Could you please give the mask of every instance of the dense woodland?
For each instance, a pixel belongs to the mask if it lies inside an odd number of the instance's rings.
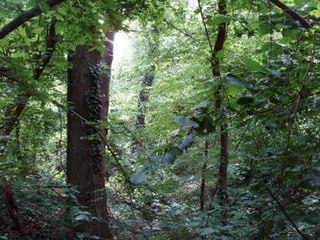
[[[139,240],[237,239],[242,240],[320,239],[320,2],[315,0],[46,0],[0,0],[0,233],[0,239],[98,239]],[[120,60],[114,61],[118,33],[127,36],[131,47],[119,45],[126,51]]]

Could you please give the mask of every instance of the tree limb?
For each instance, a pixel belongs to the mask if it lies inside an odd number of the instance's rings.
[[[4,119],[2,125],[0,128],[0,134],[5,135],[5,136],[9,135],[12,131],[17,125],[22,112],[23,112],[26,107],[28,101],[31,96],[31,92],[25,92],[20,94],[15,98],[13,103],[9,103],[4,114]],[[39,80],[45,68],[49,63],[51,59],[55,49],[56,41],[56,34],[55,29],[56,19],[57,18],[53,17],[49,28],[48,35],[46,41],[46,48],[47,46],[46,53],[42,57],[41,61],[37,66],[34,71],[34,76],[33,76],[35,80]],[[24,84],[27,90],[30,91],[32,88],[32,86],[28,84]],[[2,70],[7,70],[5,69],[0,69],[0,74]],[[18,83],[23,81],[17,80]]]
[[[127,172],[125,170],[120,162],[120,159],[119,159],[117,154],[113,150],[109,144],[105,136],[102,134],[101,129],[99,129],[95,126],[92,127],[101,140],[105,145],[107,149],[108,150],[115,161],[118,167],[118,170],[121,172],[125,179],[125,181],[128,185],[129,189],[131,193],[134,191],[133,185],[132,185],[129,177]],[[69,111],[86,124],[87,122],[88,124],[89,120],[82,116],[78,113],[71,109],[69,109]]]
[[[0,31],[0,40],[7,36],[9,34],[23,24],[28,21],[37,16],[41,14],[41,10],[39,6],[36,7],[27,11],[23,13],[19,16],[3,27]],[[47,5],[51,8],[65,1],[63,0],[47,0]]]
[[[280,1],[278,0],[269,0],[270,2],[281,9],[289,15],[294,19],[298,21],[305,29],[307,29],[311,28],[311,26],[304,18],[294,11]]]

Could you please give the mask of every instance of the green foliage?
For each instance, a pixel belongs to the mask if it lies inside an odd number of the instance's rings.
[[[191,1],[161,1],[155,0],[139,1],[66,1],[52,11],[44,1],[5,1],[0,2],[0,28],[22,13],[38,4],[43,14],[29,21],[0,41],[0,220],[0,239],[20,238],[22,233],[12,230],[15,222],[8,213],[8,204],[3,189],[10,189],[16,201],[18,212],[31,229],[28,235],[31,239],[50,238],[61,239],[73,229],[82,224],[89,224],[98,220],[79,204],[76,188],[65,183],[67,138],[66,133],[66,112],[67,74],[71,66],[68,60],[78,45],[86,45],[103,52],[106,31],[113,30],[127,30],[135,50],[113,68],[109,120],[96,123],[99,98],[97,76],[94,70],[93,90],[88,93],[93,118],[85,124],[92,129],[108,130],[107,147],[104,152],[108,166],[106,177],[110,215],[110,225],[119,239],[318,239],[320,226],[319,192],[320,180],[319,56],[319,30],[320,6],[318,1],[282,1],[307,20],[313,26],[306,31],[291,17],[268,1],[227,1],[228,15],[217,14],[217,1],[201,1],[208,37],[200,18],[200,8]],[[47,49],[46,41],[52,16],[56,17],[57,45],[51,60],[38,80],[34,73]],[[17,125],[9,135],[4,135],[2,131],[7,112],[20,94],[31,96],[18,119]],[[221,147],[220,149],[221,126],[226,126],[229,138],[228,144],[229,162],[227,175],[228,183],[225,192],[219,189]],[[214,44],[217,37],[216,30],[221,23],[227,23],[227,38],[223,50],[217,54],[221,76],[212,76],[211,54],[209,43]],[[137,127],[138,97],[144,80],[151,68],[154,79],[152,85],[147,87],[148,99],[144,107],[145,127]],[[77,231],[77,238],[98,238]],[[219,98],[222,106],[216,108]],[[94,133],[92,141],[99,137]]]

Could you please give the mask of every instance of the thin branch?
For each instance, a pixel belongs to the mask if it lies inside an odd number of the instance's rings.
[[[128,199],[126,197],[122,196],[120,192],[117,192],[111,188],[107,189],[107,190],[113,198],[115,198],[116,201],[127,205],[134,209],[139,210],[137,211],[143,212],[147,211],[153,215],[155,217],[160,215],[161,214],[157,213],[156,209],[155,209],[144,204],[139,203],[134,201],[132,198]]]
[[[46,40],[46,51],[42,58],[40,63],[37,66],[34,72],[34,79],[38,80],[41,76],[45,68],[49,63],[53,55],[57,41],[56,31],[55,28],[57,20],[56,17],[53,16],[51,20],[51,22],[49,26],[48,33]]]
[[[249,124],[248,123],[242,135],[239,140],[235,145],[233,152],[236,152],[240,146],[244,139],[246,135],[246,133],[247,133],[251,123],[252,123],[253,119]]]
[[[105,138],[101,133],[98,133],[100,137],[106,146],[108,150],[109,151],[116,162],[120,171],[124,177],[125,179],[125,181],[128,185],[130,192],[133,193],[134,189],[134,188],[127,173],[120,162],[117,155],[112,149]]]
[[[266,184],[266,189],[267,191],[275,202],[276,202],[280,210],[290,223],[296,231],[300,234],[303,239],[309,239],[298,227],[288,214],[285,208],[274,193],[272,191],[270,187]]]
[[[3,27],[0,31],[0,40],[2,39],[15,30],[23,24],[28,21],[37,16],[41,14],[41,10],[39,6],[36,7],[27,11],[23,13],[19,16]],[[57,5],[65,1],[66,0],[49,0],[45,3],[51,8],[52,8]]]
[[[294,19],[298,21],[305,29],[307,29],[311,28],[311,26],[304,18],[284,4],[280,1],[276,0],[268,0],[273,4],[281,9],[289,15]]]
[[[212,43],[210,39],[210,35],[208,30],[207,25],[205,21],[205,17],[204,15],[202,6],[200,0],[198,0],[198,4],[201,16],[201,20],[204,27],[206,36],[210,49],[211,53],[215,52],[214,51],[214,49]]]
[[[129,187],[131,192],[133,192],[134,189],[132,185],[129,177],[127,173],[120,162],[117,155],[110,146],[107,141],[105,137],[97,127],[93,126],[92,126],[95,131],[103,142],[112,156],[113,158],[116,162],[120,171],[124,177],[125,178],[125,182],[127,183]],[[71,109],[68,110],[86,124],[87,123],[89,122],[89,120],[82,116],[78,113]]]
[[[192,35],[177,27],[171,22],[165,19],[164,18],[164,22],[171,27],[179,32],[185,36],[191,38],[189,39],[195,40],[193,36]]]
[[[305,84],[306,81],[310,72],[311,72],[313,61],[315,53],[315,45],[312,50],[312,51],[307,67],[304,75],[303,82],[300,87],[298,92],[297,97],[296,103],[293,111],[289,119],[288,124],[288,141],[289,143],[292,133],[292,126],[297,115],[302,102],[303,97],[303,93],[306,87]]]

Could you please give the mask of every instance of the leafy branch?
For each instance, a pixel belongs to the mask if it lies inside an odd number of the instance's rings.
[[[4,38],[9,34],[15,30],[23,24],[35,17],[40,15],[42,12],[39,6],[36,7],[27,11],[23,13],[19,16],[3,27],[0,31],[0,40]],[[65,1],[66,0],[49,0],[45,3],[51,8],[52,8],[57,5]]]
[[[280,1],[276,0],[268,0],[273,4],[281,9],[289,15],[294,19],[298,21],[305,29],[307,29],[311,28],[311,25],[301,16],[286,5]]]
[[[1,134],[5,135],[9,135],[16,126],[20,117],[26,106],[28,101],[31,96],[31,92],[26,92],[18,95],[15,99],[13,103],[9,104],[6,109],[4,116],[4,120],[0,129]],[[53,17],[49,27],[48,35],[46,41],[46,53],[42,57],[41,61],[35,69],[33,74],[34,80],[39,80],[44,70],[49,63],[53,55],[55,49],[56,43],[56,33],[55,31],[56,19],[57,18]],[[28,83],[28,90],[31,90],[31,87]],[[18,83],[23,81],[17,80]],[[7,70],[8,74],[11,72]]]

